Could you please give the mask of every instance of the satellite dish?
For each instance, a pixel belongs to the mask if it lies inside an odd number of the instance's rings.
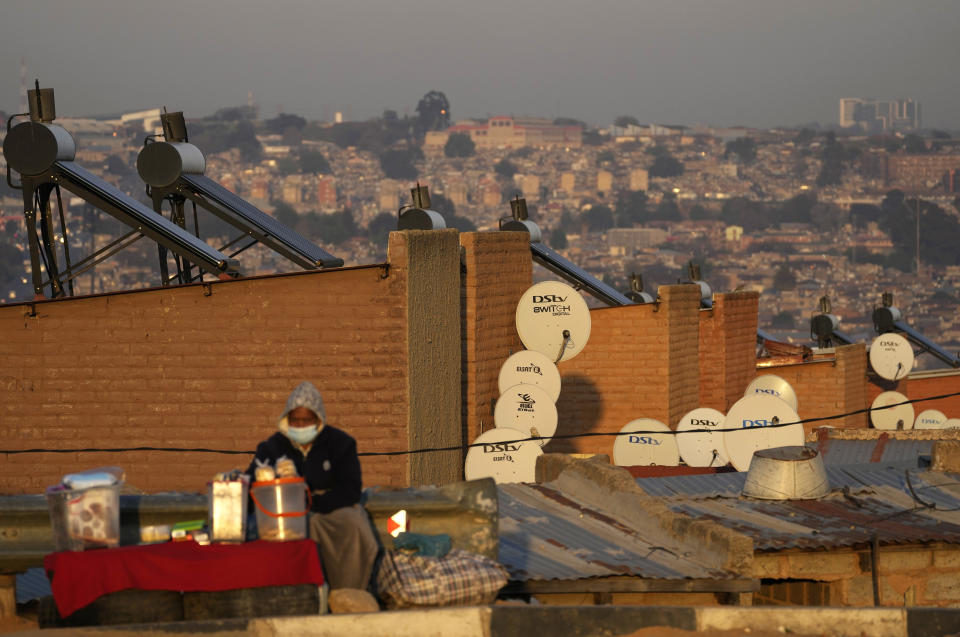
[[[785,401],[772,395],[760,393],[744,397],[735,403],[727,413],[723,427],[730,430],[723,433],[725,452],[730,462],[737,471],[744,471],[748,470],[755,451],[784,446],[801,446],[805,443],[803,426],[796,411]],[[780,423],[795,423],[785,426],[770,427]]]
[[[528,437],[528,435],[516,430],[497,427],[481,434],[473,443],[481,445],[468,449],[465,464],[465,480],[472,480],[491,476],[498,483],[535,482],[536,458],[542,454],[541,446],[533,442],[514,442]]]
[[[914,354],[912,348],[906,338],[897,333],[885,333],[873,340],[869,350],[869,360],[872,368],[880,376],[888,380],[898,380],[903,378],[912,370],[914,363]]]
[[[509,388],[518,384],[536,385],[545,391],[555,403],[559,396],[561,389],[561,377],[555,364],[542,353],[532,350],[521,350],[508,358],[501,368],[498,379],[498,388],[501,395]]]
[[[945,429],[946,425],[947,419],[944,413],[935,409],[929,409],[921,412],[917,417],[914,423],[914,429]]]
[[[713,430],[724,428],[725,414],[711,408],[702,407],[690,411],[682,417],[676,429],[677,432],[697,432],[695,433],[680,433],[676,436],[678,449],[681,457],[688,466],[697,467],[717,467],[726,465],[728,461],[725,452],[722,432]]]
[[[908,398],[901,393],[893,391],[887,391],[878,395],[871,404],[870,413],[870,419],[875,429],[884,430],[909,429],[913,427],[915,411],[912,404],[898,404],[907,402]],[[899,405],[886,409],[879,409],[890,405]]]
[[[765,374],[755,378],[747,387],[744,393],[745,397],[756,394],[763,395],[771,395],[781,399],[788,403],[795,412],[798,408],[798,402],[796,394],[791,385],[781,377],[771,374]]]
[[[497,428],[510,428],[524,433],[524,437],[540,437],[539,445],[544,446],[556,432],[558,420],[558,413],[553,399],[542,389],[536,385],[520,384],[508,388],[497,400],[494,415],[494,420]]]
[[[944,424],[943,429],[960,429],[960,418],[948,418]]]
[[[553,361],[568,360],[581,352],[589,339],[591,324],[590,314],[586,303],[580,294],[570,286],[560,282],[548,281],[533,285],[521,297],[516,310],[516,324],[519,337],[527,349],[538,351]]]
[[[651,465],[666,466],[677,466],[679,462],[679,452],[675,435],[668,426],[657,420],[646,418],[640,418],[630,422],[622,428],[614,443],[613,454],[613,464],[621,466],[647,466]],[[658,432],[656,433],[634,433],[630,432]]]

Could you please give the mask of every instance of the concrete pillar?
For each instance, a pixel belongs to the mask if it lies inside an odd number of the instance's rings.
[[[459,446],[464,444],[460,423],[461,406],[460,381],[461,356],[460,343],[460,267],[458,233],[453,229],[435,231],[407,231],[391,233],[389,249],[391,267],[396,266],[405,270],[407,282],[405,299],[383,299],[385,303],[400,301],[405,304],[407,323],[407,443],[410,449],[434,447]],[[461,451],[449,451],[410,455],[407,468],[409,485],[443,484],[462,479]]]

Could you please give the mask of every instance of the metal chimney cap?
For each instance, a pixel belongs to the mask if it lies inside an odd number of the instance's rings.
[[[756,451],[753,456],[742,492],[742,496],[769,500],[818,499],[829,494],[830,488],[822,458],[817,450],[806,446],[784,446]]]

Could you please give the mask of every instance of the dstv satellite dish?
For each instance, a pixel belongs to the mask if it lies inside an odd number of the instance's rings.
[[[914,353],[907,339],[899,334],[893,333],[885,333],[873,340],[869,352],[869,360],[872,368],[880,376],[888,380],[898,380],[903,378],[912,370],[914,363]]]
[[[760,393],[742,398],[731,407],[724,420],[724,428],[730,430],[723,433],[725,452],[730,462],[737,471],[748,471],[754,452],[759,450],[787,446],[804,446],[804,430],[797,413],[787,402],[772,395]],[[770,426],[781,423],[795,423],[785,426]]]
[[[654,419],[640,418],[630,422],[622,428],[614,443],[613,454],[613,464],[621,466],[677,466],[679,462],[679,452],[676,437],[667,425]]]
[[[960,429],[960,418],[948,418],[944,424],[944,429]]]
[[[535,482],[536,458],[542,454],[541,447],[534,442],[516,442],[529,436],[517,430],[497,427],[482,434],[475,439],[474,444],[480,445],[469,448],[465,463],[465,480],[472,480],[491,476],[497,483]]]
[[[524,433],[524,437],[540,437],[539,445],[544,446],[556,433],[558,418],[557,410],[553,399],[542,389],[536,385],[520,384],[508,388],[497,400],[494,415],[496,428],[510,428]]]
[[[945,429],[946,425],[947,419],[944,413],[935,409],[929,409],[921,412],[917,417],[914,423],[914,429]]]
[[[870,409],[870,419],[875,429],[884,430],[911,429],[913,425],[915,412],[912,404],[898,404],[908,402],[908,398],[900,392],[888,391],[880,394],[874,399]],[[882,409],[891,405],[899,406]]]
[[[580,294],[570,286],[556,281],[549,281],[533,285],[521,297],[516,310],[516,324],[519,337],[527,349],[538,351],[554,361],[568,360],[581,352],[589,339],[591,324],[590,314],[586,303]]]
[[[680,456],[688,466],[697,467],[717,467],[726,465],[728,461],[725,453],[722,433],[714,430],[723,428],[725,419],[724,414],[712,408],[701,407],[690,411],[682,417],[676,429],[677,432],[696,432],[694,433],[679,433],[676,437]]]
[[[780,377],[772,374],[766,374],[757,377],[750,383],[744,393],[745,397],[755,394],[766,395],[771,395],[781,399],[788,403],[795,412],[798,408],[798,401],[795,391],[789,383]]]
[[[508,358],[501,368],[498,379],[498,388],[501,395],[509,388],[518,384],[535,385],[545,391],[555,403],[559,396],[561,389],[561,380],[559,372],[555,364],[542,353],[532,350],[521,350]]]

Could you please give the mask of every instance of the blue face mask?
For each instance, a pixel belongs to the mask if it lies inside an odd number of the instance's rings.
[[[316,437],[318,433],[318,425],[310,425],[312,426],[300,427],[288,427],[288,436],[295,442],[301,445],[305,445],[311,443]]]

